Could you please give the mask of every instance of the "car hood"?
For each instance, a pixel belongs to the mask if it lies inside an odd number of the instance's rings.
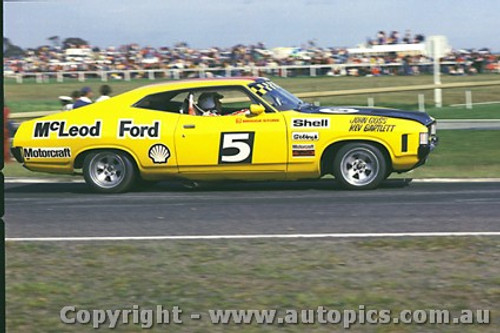
[[[303,108],[299,112],[314,114],[327,114],[336,115],[355,114],[371,116],[391,117],[416,121],[426,126],[434,122],[434,119],[425,112],[415,111],[406,111],[394,109],[378,108],[357,107],[347,106],[317,106],[309,105]]]

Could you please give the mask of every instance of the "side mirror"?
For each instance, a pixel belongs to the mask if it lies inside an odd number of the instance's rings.
[[[251,104],[250,107],[250,112],[254,115],[259,115],[265,112],[265,107],[259,104]]]

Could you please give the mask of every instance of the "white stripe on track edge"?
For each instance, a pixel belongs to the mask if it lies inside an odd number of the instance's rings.
[[[407,232],[405,233],[334,233],[312,234],[275,234],[253,235],[211,235],[157,236],[103,237],[55,237],[23,238],[6,238],[5,242],[52,242],[75,241],[115,241],[138,240],[208,240],[231,239],[289,239],[312,238],[354,238],[399,237],[452,237],[475,236],[500,236],[500,232],[414,232]]]

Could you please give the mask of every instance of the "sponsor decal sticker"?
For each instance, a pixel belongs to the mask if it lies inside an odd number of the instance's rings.
[[[27,147],[23,149],[23,154],[25,159],[28,160],[34,158],[71,158],[71,149],[67,147],[42,147],[44,148],[36,147]]]
[[[318,141],[319,139],[319,133],[317,132],[292,132],[292,140],[299,141]]]
[[[397,125],[387,124],[388,118],[386,117],[355,117],[350,120],[350,124],[349,131],[352,132],[361,132],[359,131],[368,132],[393,132],[396,126]]]
[[[253,92],[260,96],[263,96],[269,92],[273,90],[278,88],[278,86],[272,82],[262,82],[258,83],[254,83],[249,85],[249,86]]]
[[[330,126],[330,119],[328,118],[295,118],[293,119],[292,120],[292,128],[329,128]]]
[[[271,118],[270,119],[264,118],[254,118],[256,119],[250,118],[236,118],[235,121],[235,123],[239,124],[244,123],[262,123],[277,122],[281,121],[279,119]]]
[[[56,138],[98,138],[101,136],[102,120],[96,120],[94,124],[90,125],[67,125],[66,121],[62,120],[63,121],[46,121],[36,122],[34,128],[33,137],[34,139],[43,138],[49,138],[52,133],[56,133]]]
[[[118,139],[127,138],[131,138],[133,139],[140,138],[156,139],[160,138],[160,128],[161,124],[160,121],[154,121],[151,125],[145,124],[135,124],[133,120],[129,119],[121,119],[118,123]]]
[[[315,155],[315,144],[293,144],[292,147],[292,156],[295,157],[314,157]]]
[[[148,154],[149,158],[151,159],[154,164],[165,164],[167,163],[170,156],[171,156],[170,151],[168,147],[162,144],[155,144],[150,147]]]

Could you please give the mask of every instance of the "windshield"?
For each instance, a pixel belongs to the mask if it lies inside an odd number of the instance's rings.
[[[278,110],[280,111],[293,110],[300,110],[301,106],[305,103],[291,93],[272,82],[263,82],[259,83],[254,83],[249,86],[253,91],[263,98],[270,104]]]

